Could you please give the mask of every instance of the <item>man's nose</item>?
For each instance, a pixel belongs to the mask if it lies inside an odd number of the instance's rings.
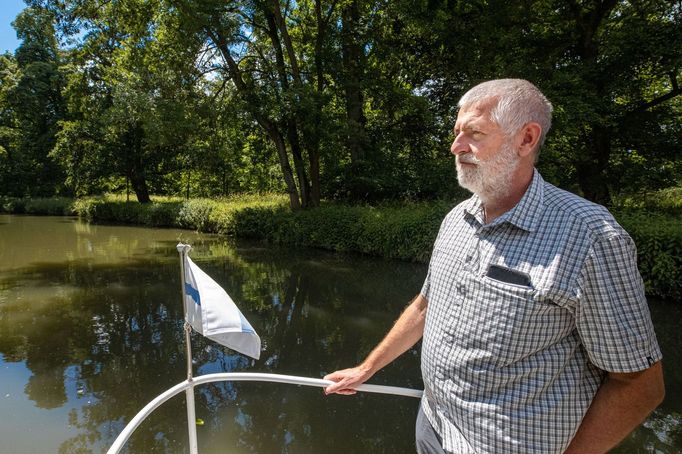
[[[456,136],[451,146],[450,150],[453,155],[458,155],[462,153],[465,153],[470,151],[468,144],[465,142],[461,135]]]

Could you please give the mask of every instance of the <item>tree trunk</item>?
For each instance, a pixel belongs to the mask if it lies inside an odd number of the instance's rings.
[[[294,121],[290,119],[287,130],[287,137],[289,142],[298,179],[298,185],[301,198],[301,208],[307,208],[311,206],[311,195],[310,184],[308,179],[302,154],[298,131]]]
[[[258,110],[259,101],[258,97],[253,88],[247,85],[237,64],[231,54],[226,40],[222,38],[221,34],[216,31],[207,30],[208,35],[214,43],[220,50],[223,57],[228,67],[229,75],[241,97],[245,100],[246,105],[250,107],[250,112],[256,120],[259,125],[265,130],[275,146],[278,155],[280,166],[289,196],[291,209],[296,210],[301,208],[301,201],[290,164],[283,136],[277,127],[276,123]]]
[[[126,148],[126,174],[135,193],[139,203],[148,203],[151,201],[145,175],[144,164],[142,159],[143,147],[143,129],[141,123],[137,122],[125,133],[123,144]]]
[[[578,182],[585,198],[594,202],[608,207],[611,203],[611,194],[608,186],[607,173],[611,149],[611,135],[609,130],[605,128],[595,127],[584,141],[589,145],[585,151],[584,158],[578,161],[576,167]]]
[[[292,170],[290,166],[284,139],[278,129],[273,124],[263,123],[257,119],[257,120],[266,131],[275,145],[286,186],[288,191],[290,202],[290,206],[293,210],[297,210],[301,208],[301,202],[294,178]]]
[[[585,153],[579,158],[576,168],[579,184],[584,196],[591,201],[607,206],[611,205],[611,199],[606,177],[608,172],[609,161],[611,150],[611,132],[607,126],[592,123],[590,132],[585,136]],[[599,69],[599,60],[600,50],[597,38],[599,29],[604,19],[607,18],[618,2],[617,0],[605,0],[592,3],[590,8],[574,0],[570,0],[568,4],[573,13],[579,33],[577,48],[583,64],[587,68]],[[606,100],[605,105],[611,104],[611,95],[605,86],[605,78],[594,76],[593,71],[587,71],[588,76],[585,81],[586,86],[594,93],[597,100]],[[602,119],[608,116],[608,112],[600,112]]]
[[[321,196],[320,179],[319,147],[319,141],[314,144],[315,148],[308,150],[308,154],[310,171],[311,195],[310,206],[315,207],[320,205]]]
[[[365,130],[366,118],[364,114],[364,98],[362,90],[362,82],[364,74],[364,53],[359,33],[360,14],[357,0],[352,0],[342,11],[342,28],[341,35],[342,43],[343,77],[343,85],[345,96],[348,131],[346,139],[346,145],[350,154],[351,162],[356,165],[365,159],[366,149],[366,134]]]
[[[290,87],[282,45],[284,40],[292,68],[295,86],[301,84],[296,58],[288,33],[277,2],[271,2],[271,9],[266,7],[264,11],[267,24],[266,30],[270,39],[275,56],[275,60],[279,81],[283,92],[289,91]],[[293,158],[298,184],[298,191],[300,195],[301,208],[308,208],[311,204],[311,189],[303,159],[300,137],[295,118],[295,108],[290,107],[285,114],[286,136]],[[278,33],[282,34],[282,41]]]
[[[320,175],[320,158],[319,154],[320,140],[322,128],[322,113],[323,107],[321,99],[325,88],[325,82],[323,60],[323,46],[327,28],[334,9],[334,3],[330,8],[328,15],[323,18],[321,0],[315,0],[314,7],[316,20],[317,32],[314,49],[314,56],[316,80],[316,91],[318,95],[315,101],[315,113],[310,136],[306,141],[310,174],[311,192],[311,206],[319,206],[321,198]]]
[[[145,204],[151,202],[151,201],[145,175],[142,159],[140,154],[142,150],[137,148],[134,152],[136,153],[133,159],[130,171],[130,181],[139,203]]]
[[[139,173],[134,169],[130,179],[131,180],[131,184],[135,193],[139,203],[145,204],[151,202],[147,184],[143,174]]]
[[[190,188],[191,174],[191,170],[189,167],[187,171],[186,186],[186,200],[189,200],[190,196]]]

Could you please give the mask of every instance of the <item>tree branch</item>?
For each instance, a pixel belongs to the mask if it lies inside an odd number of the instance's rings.
[[[227,82],[230,79],[228,78],[223,78],[222,84],[220,88],[212,97],[211,101],[214,102],[218,96],[222,93],[226,86]]]
[[[636,109],[631,112],[633,114],[642,112],[665,102],[681,94],[682,94],[682,89],[678,87],[677,89],[674,89],[662,96],[640,105]]]
[[[632,116],[645,111],[665,102],[682,94],[682,87],[679,87],[676,74],[672,73],[669,73],[671,80],[672,89],[667,93],[659,97],[649,101],[641,104],[626,114],[625,117],[628,118]]]
[[[275,23],[282,36],[292,70],[292,74],[295,82],[299,85],[301,84],[301,78],[297,59],[289,33],[280,8],[279,1],[276,0],[272,2],[272,6],[274,15]]]

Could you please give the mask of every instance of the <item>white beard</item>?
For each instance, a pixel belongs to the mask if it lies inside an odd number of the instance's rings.
[[[505,142],[499,151],[485,161],[478,159],[471,153],[467,153],[456,156],[457,177],[459,185],[479,196],[483,202],[498,199],[508,194],[512,184],[512,180],[519,163],[520,158],[509,142]],[[477,164],[474,166],[462,166],[461,162]]]

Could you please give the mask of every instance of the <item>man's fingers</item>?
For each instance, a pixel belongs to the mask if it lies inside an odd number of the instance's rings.
[[[344,377],[340,375],[338,371],[326,375],[322,378],[325,380],[329,380],[337,382],[338,381]]]
[[[328,386],[328,387],[325,388],[325,394],[334,394],[332,393],[348,394],[342,391],[348,391],[347,385],[346,381],[343,380]]]
[[[329,374],[328,374],[323,377],[325,380],[329,380],[333,381],[338,382],[345,380],[347,381],[351,379],[354,375],[354,369],[344,369],[342,370],[338,370]]]
[[[344,389],[337,391],[336,394],[347,395],[353,395],[357,393],[357,391],[353,389]]]
[[[337,393],[347,395],[355,394],[356,392],[353,388],[356,383],[356,381],[342,373],[336,372],[323,377],[325,380],[329,380],[337,382],[326,387],[324,391],[326,395]]]
[[[326,387],[324,391],[326,395],[337,393],[335,394],[351,395],[356,393],[355,388],[361,384],[366,380],[367,376],[359,367],[341,370],[323,376],[325,380],[336,382]]]
[[[350,395],[356,394],[357,391],[353,389],[348,388],[344,388],[338,385],[339,384],[334,384],[324,389],[324,393],[327,395],[333,394]]]

